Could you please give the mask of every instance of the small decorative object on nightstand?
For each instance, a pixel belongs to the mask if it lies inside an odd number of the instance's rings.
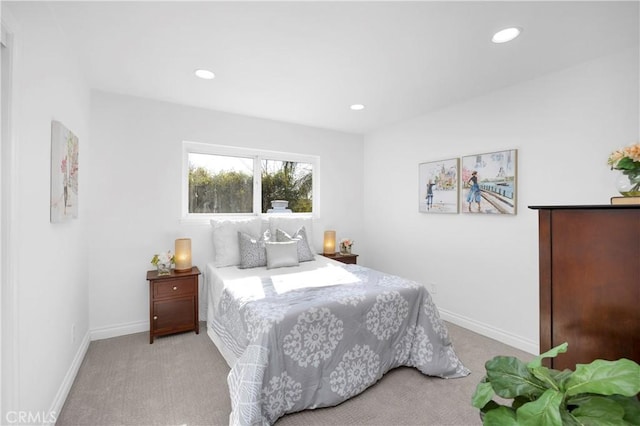
[[[357,264],[357,259],[358,255],[356,254],[351,253],[347,254],[343,253],[336,253],[332,254],[322,254],[323,256],[343,263],[348,264]]]
[[[340,242],[340,253],[343,254],[351,254],[351,250],[354,242],[353,240],[347,238],[343,238]]]
[[[168,251],[159,253],[154,255],[151,261],[151,263],[157,267],[158,275],[169,275],[171,272],[171,267],[175,259],[173,255],[169,249]]]
[[[147,271],[147,279],[149,283],[150,345],[154,342],[154,337],[175,333],[195,330],[196,334],[199,334],[198,302],[198,277],[201,273],[197,267],[192,267],[189,271],[183,272],[172,271],[167,275],[160,275],[157,270]]]

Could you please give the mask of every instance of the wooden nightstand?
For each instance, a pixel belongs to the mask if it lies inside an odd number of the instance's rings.
[[[337,252],[338,253],[330,254],[321,254],[322,256],[333,259],[340,262],[347,264],[357,264],[357,259],[358,255],[356,254],[344,254]]]
[[[156,270],[146,272],[149,283],[150,345],[154,342],[154,337],[175,333],[195,330],[196,334],[199,334],[198,302],[198,277],[201,273],[197,267],[192,267],[191,271],[183,272],[176,272],[172,270],[171,274],[159,276]]]

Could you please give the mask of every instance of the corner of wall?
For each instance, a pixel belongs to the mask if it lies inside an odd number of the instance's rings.
[[[68,394],[74,382],[76,376],[87,352],[90,342],[90,334],[88,331],[84,336],[81,342],[70,366],[66,373],[49,410],[49,418],[54,422],[46,422],[43,424],[54,424],[58,415],[62,409]]]

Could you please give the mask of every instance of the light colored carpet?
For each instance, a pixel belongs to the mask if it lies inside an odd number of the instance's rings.
[[[192,332],[158,338],[150,346],[147,332],[92,342],[57,421],[58,425],[227,425],[230,405],[226,380],[229,368],[206,334],[206,326],[203,322],[199,336]],[[484,374],[484,362],[496,355],[513,355],[525,360],[533,359],[531,355],[449,323],[448,327],[457,353],[472,374],[465,378],[448,380],[424,376],[413,368],[398,368],[387,373],[378,383],[361,394],[335,407],[304,411],[284,416],[277,422],[277,426],[300,425],[480,425],[478,410],[470,405],[471,396]]]

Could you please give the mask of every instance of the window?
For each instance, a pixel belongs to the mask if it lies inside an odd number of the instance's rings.
[[[262,159],[261,162],[261,212],[265,213],[272,208],[271,201],[276,200],[284,200],[288,201],[288,208],[296,213],[311,213],[313,209],[312,203],[313,197],[313,164],[300,162],[268,159]]]
[[[189,213],[253,213],[253,176],[254,160],[250,158],[194,153],[189,153],[188,158],[189,163],[188,180]]]
[[[188,218],[204,218],[208,215],[231,214],[235,215],[267,213],[272,207],[271,202],[275,200],[288,200],[288,207],[293,213],[318,215],[317,175],[319,159],[315,156],[254,150],[189,142],[183,142],[184,169],[183,176],[183,215]]]

